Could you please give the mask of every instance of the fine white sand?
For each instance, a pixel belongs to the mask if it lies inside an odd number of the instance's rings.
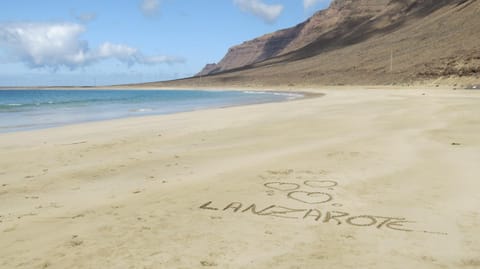
[[[480,268],[480,92],[444,90],[318,89],[326,96],[296,101],[207,110],[171,115],[127,119],[67,126],[58,128],[0,135],[0,268],[340,268]]]

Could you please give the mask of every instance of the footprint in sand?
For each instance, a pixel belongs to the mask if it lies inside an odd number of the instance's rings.
[[[211,267],[218,266],[215,262],[207,261],[201,261],[200,264],[205,267]]]
[[[78,235],[73,235],[71,239],[67,243],[68,246],[73,247],[77,247],[83,244],[84,242],[78,238]]]

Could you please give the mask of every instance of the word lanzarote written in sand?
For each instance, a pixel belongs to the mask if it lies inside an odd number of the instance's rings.
[[[296,207],[273,204],[266,206],[260,206],[254,203],[243,203],[238,201],[221,204],[217,204],[212,201],[202,204],[199,209],[222,212],[239,213],[246,213],[253,214],[257,216],[313,221],[324,224],[347,225],[357,227],[369,227],[377,229],[407,232],[417,232],[407,225],[416,222],[400,217],[394,217],[373,215],[357,214],[334,210],[323,209],[321,210],[315,207],[323,206],[342,207],[343,205],[335,202],[334,196],[331,192],[340,185],[337,181],[329,179],[314,179],[315,173],[308,171],[301,172],[296,172],[294,178],[303,182],[299,183],[286,181],[269,181],[263,184],[266,189],[267,195],[272,196],[278,191],[287,199],[297,204]],[[275,180],[279,180],[282,176],[293,174],[294,170],[288,170],[281,172],[269,171],[275,176]],[[420,232],[441,235],[447,235],[446,233],[422,231]],[[269,177],[260,176],[264,179],[268,179]],[[305,179],[305,174],[308,174],[307,179]]]

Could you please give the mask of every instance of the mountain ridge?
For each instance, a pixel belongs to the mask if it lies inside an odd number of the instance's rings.
[[[480,34],[477,29],[480,24],[480,0],[334,0],[328,9],[319,11],[306,21],[295,26],[262,36],[233,47],[218,64],[210,64],[195,78],[181,80],[182,83],[245,84],[272,85],[284,84],[308,85],[327,84],[331,85],[346,84],[375,84],[410,83],[424,81],[467,79],[478,81],[480,73]]]
[[[233,69],[260,62],[269,58],[283,55],[301,48],[311,43],[322,34],[330,31],[352,14],[365,20],[370,18],[375,14],[381,11],[381,7],[390,0],[334,0],[328,9],[318,11],[312,16],[305,21],[290,28],[282,29],[275,32],[266,34],[262,36],[235,46],[231,47],[223,59],[217,64],[207,64],[203,70],[196,75],[200,76],[213,74]]]

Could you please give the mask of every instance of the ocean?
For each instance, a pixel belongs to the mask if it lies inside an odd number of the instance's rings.
[[[213,108],[283,101],[302,97],[302,94],[296,94],[273,92],[229,91],[169,90],[0,90],[0,133],[13,132],[55,127],[78,123],[133,117],[152,115],[168,114]]]

